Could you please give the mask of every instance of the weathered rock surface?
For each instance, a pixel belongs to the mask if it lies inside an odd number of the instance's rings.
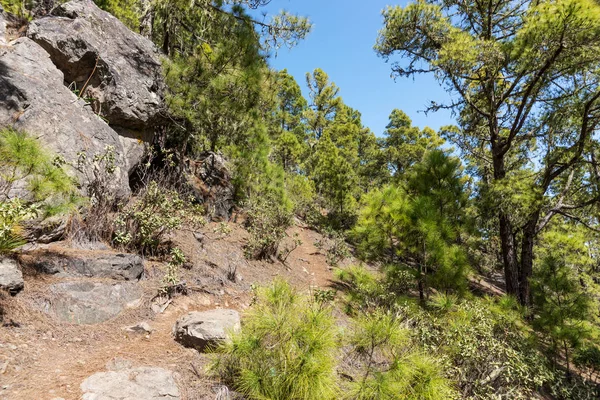
[[[55,283],[49,286],[49,295],[43,301],[42,307],[44,311],[63,321],[78,324],[92,324],[104,322],[115,317],[125,308],[137,306],[143,294],[142,290],[137,284],[129,282],[115,283],[109,283],[81,281]]]
[[[0,47],[0,127],[9,126],[24,130],[36,137],[49,149],[62,156],[69,162],[75,162],[78,158],[78,153],[84,151],[91,160],[95,154],[102,154],[108,145],[114,148],[116,168],[111,188],[116,194],[124,196],[129,195],[129,172],[141,159],[144,147],[137,140],[120,136],[112,129],[81,99],[63,85],[63,73],[56,68],[46,51],[30,39],[23,37],[11,42],[10,46]],[[93,165],[90,164],[87,172],[78,175],[82,184],[87,184],[93,175]]]
[[[14,295],[23,289],[24,285],[23,276],[18,264],[15,260],[8,258],[0,258],[0,290],[4,290],[9,292]]]
[[[115,17],[99,8],[90,0],[74,0],[54,8],[49,17],[36,20],[31,23],[28,30],[28,36],[43,47],[50,55],[53,62],[64,74],[65,84],[75,84],[81,90],[88,81],[85,95],[95,98],[102,116],[106,118],[111,126],[141,130],[157,120],[162,109],[162,100],[163,82],[159,55],[151,41],[131,31]]]
[[[191,185],[199,201],[203,202],[207,212],[211,216],[216,219],[225,220],[229,219],[234,206],[234,187],[231,178],[231,172],[228,164],[222,155],[214,153],[207,153],[197,161],[189,161],[188,166],[191,173]]]
[[[175,380],[172,372],[161,368],[149,367],[136,368],[96,373],[85,380],[80,387],[83,393],[82,400],[180,400],[180,392]]]
[[[0,127],[11,126],[28,132],[37,138],[50,150],[61,156],[69,163],[75,163],[80,152],[84,152],[89,160],[105,152],[108,146],[114,149],[116,170],[110,178],[110,191],[120,197],[129,196],[129,175],[143,158],[144,142],[151,141],[156,124],[160,122],[164,88],[159,55],[151,41],[131,31],[113,16],[101,10],[90,0],[75,0],[56,7],[49,16],[32,21],[27,29],[27,37],[14,38],[24,35],[23,22],[8,14],[0,11]],[[73,171],[83,186],[94,178],[94,165],[90,162],[80,172]],[[22,187],[12,191],[11,196],[26,195]],[[51,1],[42,8],[47,9]]]
[[[65,249],[61,250],[51,248],[29,252],[25,252],[19,257],[23,264],[31,267],[39,272],[67,277],[80,276],[121,280],[134,280],[139,279],[144,270],[143,259],[139,256],[134,254],[118,253],[107,251],[90,251]]]
[[[202,312],[192,312],[185,315],[178,320],[172,330],[176,340],[185,346],[197,349],[199,351],[212,348],[228,340],[230,332],[238,332],[241,328],[240,314],[235,310],[219,309]]]

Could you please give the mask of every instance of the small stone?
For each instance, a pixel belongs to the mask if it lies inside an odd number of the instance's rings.
[[[136,333],[151,333],[155,330],[146,322],[142,322],[138,324],[133,326],[124,328],[125,331]]]
[[[185,315],[178,320],[173,329],[174,339],[187,347],[195,348],[199,351],[203,351],[209,348],[213,348],[229,340],[228,333],[240,331],[241,327],[240,316],[238,312],[234,310],[220,309],[201,312],[192,312]]]
[[[10,258],[0,258],[0,290],[5,290],[14,295],[23,289],[24,285],[23,276],[21,271],[16,261]]]

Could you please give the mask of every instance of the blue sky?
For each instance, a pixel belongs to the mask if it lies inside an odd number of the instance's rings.
[[[382,21],[381,11],[388,5],[404,5],[407,1],[381,0],[273,0],[270,4],[260,10],[273,14],[283,9],[293,13],[309,17],[315,26],[308,38],[292,49],[283,48],[270,60],[270,64],[277,69],[287,68],[306,92],[305,73],[318,68],[323,69],[340,88],[340,93],[346,104],[362,112],[363,124],[370,128],[379,137],[385,129],[390,112],[396,107],[404,111],[412,118],[414,124],[422,128],[426,126],[436,129],[443,125],[453,123],[453,119],[449,112],[443,111],[426,115],[421,112],[431,100],[441,103],[449,99],[448,95],[431,76],[421,76],[414,78],[399,78],[395,81],[390,77],[391,67],[384,60],[376,55],[373,49]]]

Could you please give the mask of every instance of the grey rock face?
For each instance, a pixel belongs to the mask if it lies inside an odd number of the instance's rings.
[[[180,400],[180,392],[177,386],[172,372],[161,368],[145,367],[96,373],[85,380],[80,387],[83,393],[82,400]]]
[[[125,308],[137,306],[142,295],[142,290],[137,284],[128,282],[116,283],[106,283],[83,281],[75,281],[73,282],[62,282],[49,286],[50,294],[43,303],[42,307],[44,311],[64,321],[77,324],[92,324],[104,322],[115,317]]]
[[[0,47],[0,127],[11,126],[28,132],[37,138],[50,150],[62,156],[69,162],[76,162],[79,152],[84,151],[91,160],[94,155],[103,153],[108,145],[114,147],[116,158],[116,169],[111,189],[119,196],[126,196],[130,193],[128,173],[141,159],[144,146],[135,139],[120,136],[95,114],[85,102],[63,85],[64,75],[54,65],[46,51],[30,39],[23,37],[11,42],[10,46]],[[88,183],[93,175],[93,166],[89,165],[89,170],[77,175],[82,184]]]
[[[173,329],[173,333],[176,340],[185,346],[197,349],[199,351],[212,348],[228,340],[228,334],[231,332],[237,332],[241,329],[241,325],[239,313],[234,310],[221,309],[223,310],[213,310],[202,312],[192,312],[181,317],[176,323]]]
[[[159,55],[151,41],[131,31],[116,18],[100,9],[90,0],[74,0],[52,9],[51,16],[33,21],[28,28],[28,36],[43,47],[50,55],[53,62],[64,74],[65,84],[76,84],[80,90],[89,79],[85,95],[93,97],[101,114],[108,120],[110,125],[129,129],[140,130],[157,120],[162,107],[162,95],[164,86]]]
[[[100,278],[108,278],[118,280],[134,280],[139,279],[144,270],[143,261],[141,257],[135,254],[117,253],[106,251],[82,251],[58,252],[50,250],[40,250],[21,255],[21,259],[23,263],[29,265],[39,272],[67,277],[80,276]]]
[[[23,289],[24,285],[23,276],[18,264],[15,260],[8,258],[0,258],[0,290],[5,290],[9,292],[14,295]]]

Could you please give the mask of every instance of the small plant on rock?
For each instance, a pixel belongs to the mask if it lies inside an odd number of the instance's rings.
[[[167,264],[167,268],[165,274],[163,278],[163,285],[160,292],[168,297],[170,297],[177,291],[180,284],[179,269],[185,264],[187,260],[183,252],[179,248],[175,247],[176,248],[171,249],[171,260]]]

